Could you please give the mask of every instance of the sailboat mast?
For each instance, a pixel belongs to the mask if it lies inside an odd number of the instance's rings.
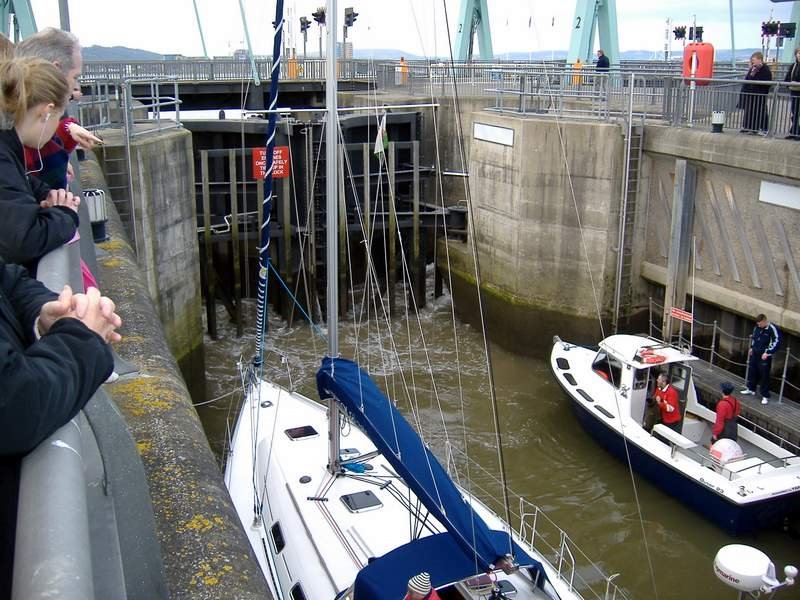
[[[337,0],[327,0],[326,13],[327,44],[326,53],[326,106],[327,110],[326,129],[326,226],[327,272],[327,311],[329,347],[328,351],[330,358],[336,358],[339,354],[338,331],[338,170],[338,147],[336,50],[337,30]],[[330,398],[328,407],[329,451],[328,470],[332,473],[338,473],[340,460],[339,409],[336,399]]]

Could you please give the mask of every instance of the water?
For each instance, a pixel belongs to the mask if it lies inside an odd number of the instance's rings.
[[[718,582],[711,569],[717,548],[732,542],[756,545],[773,559],[781,578],[784,564],[800,564],[800,544],[784,532],[767,532],[752,537],[732,538],[637,476],[638,507],[628,468],[601,449],[580,428],[559,385],[553,380],[546,359],[517,355],[495,345],[491,347],[509,488],[545,509],[588,556],[601,564],[606,573],[622,573],[617,581],[633,598],[671,600],[736,598],[736,593]],[[369,363],[379,385],[392,391],[404,413],[417,423],[440,454],[443,448],[442,421],[446,423],[452,445],[462,447],[467,438],[469,455],[490,472],[498,472],[482,338],[473,327],[457,321],[458,353],[455,346],[449,296],[445,296],[423,309],[420,318],[436,382],[436,393],[426,373],[427,361],[414,317],[408,322],[401,318],[391,330],[404,365],[407,385],[417,390],[409,402],[391,352],[377,348],[377,340],[389,341],[388,331],[360,329],[359,364]],[[274,314],[269,321],[270,376],[286,384],[290,378],[299,391],[315,399],[314,374],[327,344],[314,336],[307,325],[297,324],[292,328]],[[233,391],[238,383],[237,357],[251,358],[255,342],[252,327],[242,339],[235,338],[235,329],[220,310],[220,341],[206,341],[208,399]],[[237,394],[198,408],[213,450],[220,456],[225,446],[226,418],[235,419]],[[351,318],[342,322],[342,355],[353,357],[356,335]],[[500,488],[472,469],[475,481],[501,499]],[[657,591],[654,591],[642,534],[646,535]],[[780,593],[779,598],[800,598],[800,594],[794,589]],[[457,360],[460,364],[463,397],[459,394]],[[549,353],[549,346],[538,349],[542,357]],[[466,433],[461,426],[463,401]],[[414,362],[412,383],[408,357]]]

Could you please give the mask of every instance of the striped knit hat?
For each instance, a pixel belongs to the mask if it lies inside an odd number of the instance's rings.
[[[428,594],[431,590],[430,574],[426,572],[422,572],[411,578],[408,583],[408,590],[422,595]]]

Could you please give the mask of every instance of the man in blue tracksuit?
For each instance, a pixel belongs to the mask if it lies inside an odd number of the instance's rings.
[[[772,358],[779,348],[780,344],[780,332],[774,324],[770,323],[764,314],[759,314],[756,318],[756,325],[753,331],[749,355],[749,362],[747,382],[747,388],[740,392],[745,395],[754,395],[760,383],[760,389],[762,397],[761,404],[767,404],[770,396],[769,384]]]

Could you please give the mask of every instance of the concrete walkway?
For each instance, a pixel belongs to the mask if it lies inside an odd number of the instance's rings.
[[[784,398],[782,402],[778,402],[777,395],[773,393],[768,405],[761,405],[761,395],[742,395],[738,392],[746,387],[744,379],[706,361],[700,360],[691,362],[696,390],[701,401],[710,407],[721,397],[720,386],[721,381],[729,381],[734,384],[736,391],[734,395],[740,400],[742,407],[741,416],[767,431],[793,444],[795,448],[787,447],[791,452],[800,453],[800,404]],[[773,439],[777,444],[781,440]]]

